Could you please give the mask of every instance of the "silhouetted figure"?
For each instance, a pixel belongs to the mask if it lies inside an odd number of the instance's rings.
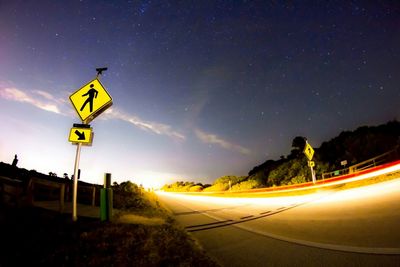
[[[15,156],[13,160],[12,165],[14,167],[16,167],[18,162],[17,154],[15,154]]]
[[[89,103],[90,107],[90,112],[94,111],[93,110],[93,104],[94,98],[97,98],[98,92],[97,90],[93,88],[95,86],[92,84],[90,84],[90,88],[87,93],[86,93],[81,96],[88,96],[88,97],[82,106],[80,110],[80,111],[84,111],[83,110],[88,103]]]
[[[78,169],[78,173],[77,178],[79,181],[81,173],[81,169]],[[74,174],[71,175],[71,180],[74,180]]]

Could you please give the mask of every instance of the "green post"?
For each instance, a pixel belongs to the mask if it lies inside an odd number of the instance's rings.
[[[109,221],[112,219],[113,209],[113,193],[111,188],[111,175],[110,173],[106,173],[104,177],[104,186],[105,187],[100,190],[100,217],[101,221]]]

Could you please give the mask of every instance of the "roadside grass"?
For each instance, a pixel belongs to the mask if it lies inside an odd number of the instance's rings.
[[[146,217],[129,213],[125,213],[123,214],[119,214],[118,218],[115,219],[115,222],[121,223],[132,224],[155,225],[161,225],[167,222],[162,218],[158,217]]]
[[[0,258],[0,266],[140,266],[219,266],[216,262],[209,258],[196,242],[181,228],[177,224],[167,211],[163,209],[153,193],[142,192],[132,192],[120,198],[115,197],[117,206],[124,207],[111,222],[101,222],[97,219],[79,217],[77,222],[72,222],[70,214],[62,214],[41,208],[0,206],[0,232],[2,247]]]

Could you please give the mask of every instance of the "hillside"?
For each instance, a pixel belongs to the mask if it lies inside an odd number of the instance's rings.
[[[400,145],[400,122],[396,121],[391,121],[387,123],[377,126],[362,126],[353,131],[343,131],[337,136],[328,141],[322,143],[320,147],[316,148],[314,156],[316,175],[320,178],[323,173],[335,170],[342,169],[341,162],[347,160],[347,167],[377,156],[394,149]],[[233,190],[244,190],[249,189],[293,184],[306,182],[311,180],[311,175],[309,167],[307,165],[307,159],[302,152],[304,148],[306,137],[297,136],[292,141],[292,150],[288,155],[284,156],[277,160],[269,159],[249,171],[248,175],[244,177],[226,176],[219,178],[210,186],[205,186],[200,184],[196,184],[196,190],[192,190],[195,184],[190,182],[178,182],[170,185],[166,185],[162,188],[167,191],[222,191],[230,189]],[[400,155],[396,154],[392,156],[398,158]]]

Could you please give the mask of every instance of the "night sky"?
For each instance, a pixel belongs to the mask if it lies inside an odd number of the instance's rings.
[[[36,1],[0,0],[0,156],[0,161],[11,163],[14,154],[18,154],[20,167],[41,171],[73,174],[75,147],[68,142],[68,135],[73,123],[80,122],[68,99],[69,95],[94,78],[96,67],[109,67],[100,79],[113,98],[114,106],[91,123],[95,133],[93,147],[83,147],[81,157],[82,180],[102,184],[104,172],[112,172],[114,181],[130,180],[149,186],[180,180],[190,180],[207,183],[223,175],[245,175],[253,167],[269,159],[276,159],[289,153],[292,140],[297,135],[306,136],[314,148],[345,130],[352,130],[363,125],[377,125],[400,117],[400,4],[395,1],[220,1]]]

